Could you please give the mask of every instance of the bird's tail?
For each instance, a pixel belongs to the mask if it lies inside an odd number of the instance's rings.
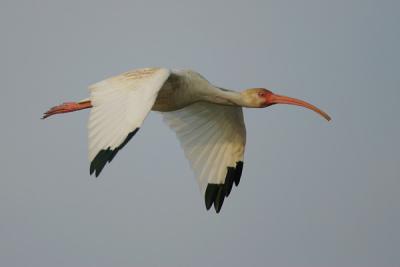
[[[42,119],[44,119],[53,115],[72,112],[84,109],[91,108],[92,106],[90,99],[84,99],[84,100],[77,102],[68,102],[55,106],[51,108],[43,114]]]

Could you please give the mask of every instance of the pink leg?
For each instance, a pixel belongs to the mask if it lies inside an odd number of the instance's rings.
[[[92,106],[90,101],[85,101],[87,102],[79,102],[81,103],[74,102],[70,102],[64,103],[60,105],[53,107],[44,113],[42,119],[44,119],[53,115],[77,111],[83,109],[91,108]]]

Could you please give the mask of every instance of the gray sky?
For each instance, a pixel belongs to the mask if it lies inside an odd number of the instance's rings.
[[[400,98],[400,36],[399,1],[356,0],[176,1],[21,1],[1,0],[0,7],[1,138],[0,221],[0,266],[9,266],[248,266],[307,267],[311,266],[386,267],[400,265],[400,130],[398,102]],[[276,106],[261,110],[245,110],[248,137],[244,170],[240,186],[234,189],[217,216],[214,211],[207,212],[192,173],[173,133],[162,122],[159,114],[151,114],[138,134],[97,179],[90,177],[87,156],[87,111],[41,121],[41,113],[54,104],[81,99],[88,95],[87,86],[106,77],[131,69],[149,66],[193,68],[217,85],[237,90],[252,87],[266,87],[278,93],[306,100],[328,111],[334,121],[328,123],[308,110],[286,106]]]

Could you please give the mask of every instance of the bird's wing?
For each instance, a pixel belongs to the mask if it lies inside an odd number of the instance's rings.
[[[198,181],[201,191],[205,198],[206,209],[208,209],[214,204],[215,210],[219,213],[225,197],[230,194],[233,184],[239,184],[243,166],[243,160],[246,138],[246,133],[243,116],[242,108],[238,107],[226,106],[202,102],[199,102],[176,111],[163,113],[164,120],[175,132],[188,159]]]
[[[106,164],[111,161],[120,149],[122,149],[138,130],[147,115],[150,111],[156,99],[158,93],[170,74],[169,69],[159,68],[148,68],[130,71],[97,83],[89,87],[91,103],[93,107],[91,110],[88,127],[89,133],[89,147],[90,175],[94,172],[97,177]]]

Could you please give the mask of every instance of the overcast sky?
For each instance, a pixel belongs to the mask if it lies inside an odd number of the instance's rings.
[[[307,0],[221,1],[20,1],[2,0],[0,4],[1,146],[0,163],[0,266],[74,267],[139,266],[179,266],[380,267],[400,266],[400,125],[398,104],[400,97],[400,2],[396,0]],[[105,78],[131,69],[150,66],[195,69],[217,86],[238,90],[253,87],[266,87],[277,93],[304,99],[326,110],[334,119],[328,123],[311,111],[292,106],[274,106],[264,110],[244,110],[248,136],[243,175],[239,187],[234,188],[219,214],[206,210],[196,182],[175,136],[156,113],[150,115],[139,132],[97,179],[90,176],[87,155],[87,130],[88,110],[40,121],[41,114],[49,107],[64,101],[80,100],[88,96],[87,86]]]

